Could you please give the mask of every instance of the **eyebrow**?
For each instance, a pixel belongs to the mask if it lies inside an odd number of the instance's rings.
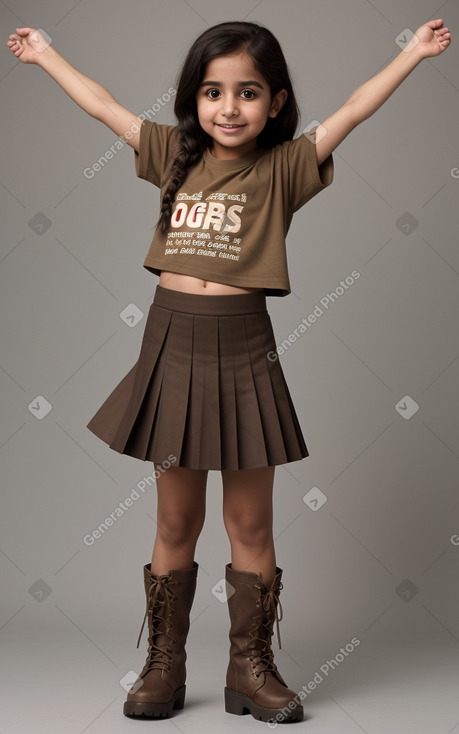
[[[242,87],[249,86],[255,86],[261,89],[265,88],[258,82],[254,80],[250,80],[248,81],[243,81],[238,83],[238,86]],[[199,85],[200,87],[207,86],[215,86],[217,87],[222,86],[222,83],[217,81],[204,81]]]

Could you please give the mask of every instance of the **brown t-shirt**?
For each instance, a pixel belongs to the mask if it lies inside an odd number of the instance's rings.
[[[171,222],[166,232],[157,227],[143,266],[157,275],[163,270],[195,276],[207,280],[248,288],[264,288],[266,295],[285,296],[291,292],[288,273],[285,239],[294,212],[332,182],[334,169],[332,154],[318,167],[314,142],[303,133],[300,137],[267,150],[258,149],[242,157],[231,160],[216,159],[207,149],[199,161],[190,171],[175,197]],[[164,184],[177,142],[177,127],[142,120],[139,152],[135,151],[135,169],[138,176],[161,188]]]

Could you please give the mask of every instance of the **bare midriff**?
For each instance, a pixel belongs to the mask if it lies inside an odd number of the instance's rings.
[[[263,288],[244,288],[202,279],[197,277],[166,271],[161,271],[159,285],[163,287],[188,293],[208,295],[226,295],[242,293],[249,293],[263,290]]]

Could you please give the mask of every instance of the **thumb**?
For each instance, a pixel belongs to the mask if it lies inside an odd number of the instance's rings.
[[[27,36],[31,33],[34,32],[35,29],[30,28],[26,27],[22,27],[24,28],[16,28],[16,30],[17,34],[23,37]]]
[[[433,30],[438,29],[443,25],[443,20],[441,19],[436,19],[434,20],[428,21],[428,22],[424,24],[429,27]]]

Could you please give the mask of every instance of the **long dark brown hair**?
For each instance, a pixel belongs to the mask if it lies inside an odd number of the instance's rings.
[[[273,34],[266,28],[255,23],[234,21],[221,23],[208,29],[199,36],[190,48],[179,75],[174,111],[178,121],[177,130],[178,149],[170,168],[168,177],[164,185],[158,224],[165,229],[170,223],[175,194],[182,184],[188,172],[198,161],[206,148],[212,147],[212,139],[200,126],[197,111],[196,95],[203,78],[207,64],[216,57],[243,50],[251,57],[254,67],[264,78],[269,86],[272,97],[283,88],[288,92],[287,100],[275,118],[268,117],[265,127],[257,138],[257,146],[267,149],[293,138],[299,119],[299,111],[293,90],[286,61],[279,43]]]

